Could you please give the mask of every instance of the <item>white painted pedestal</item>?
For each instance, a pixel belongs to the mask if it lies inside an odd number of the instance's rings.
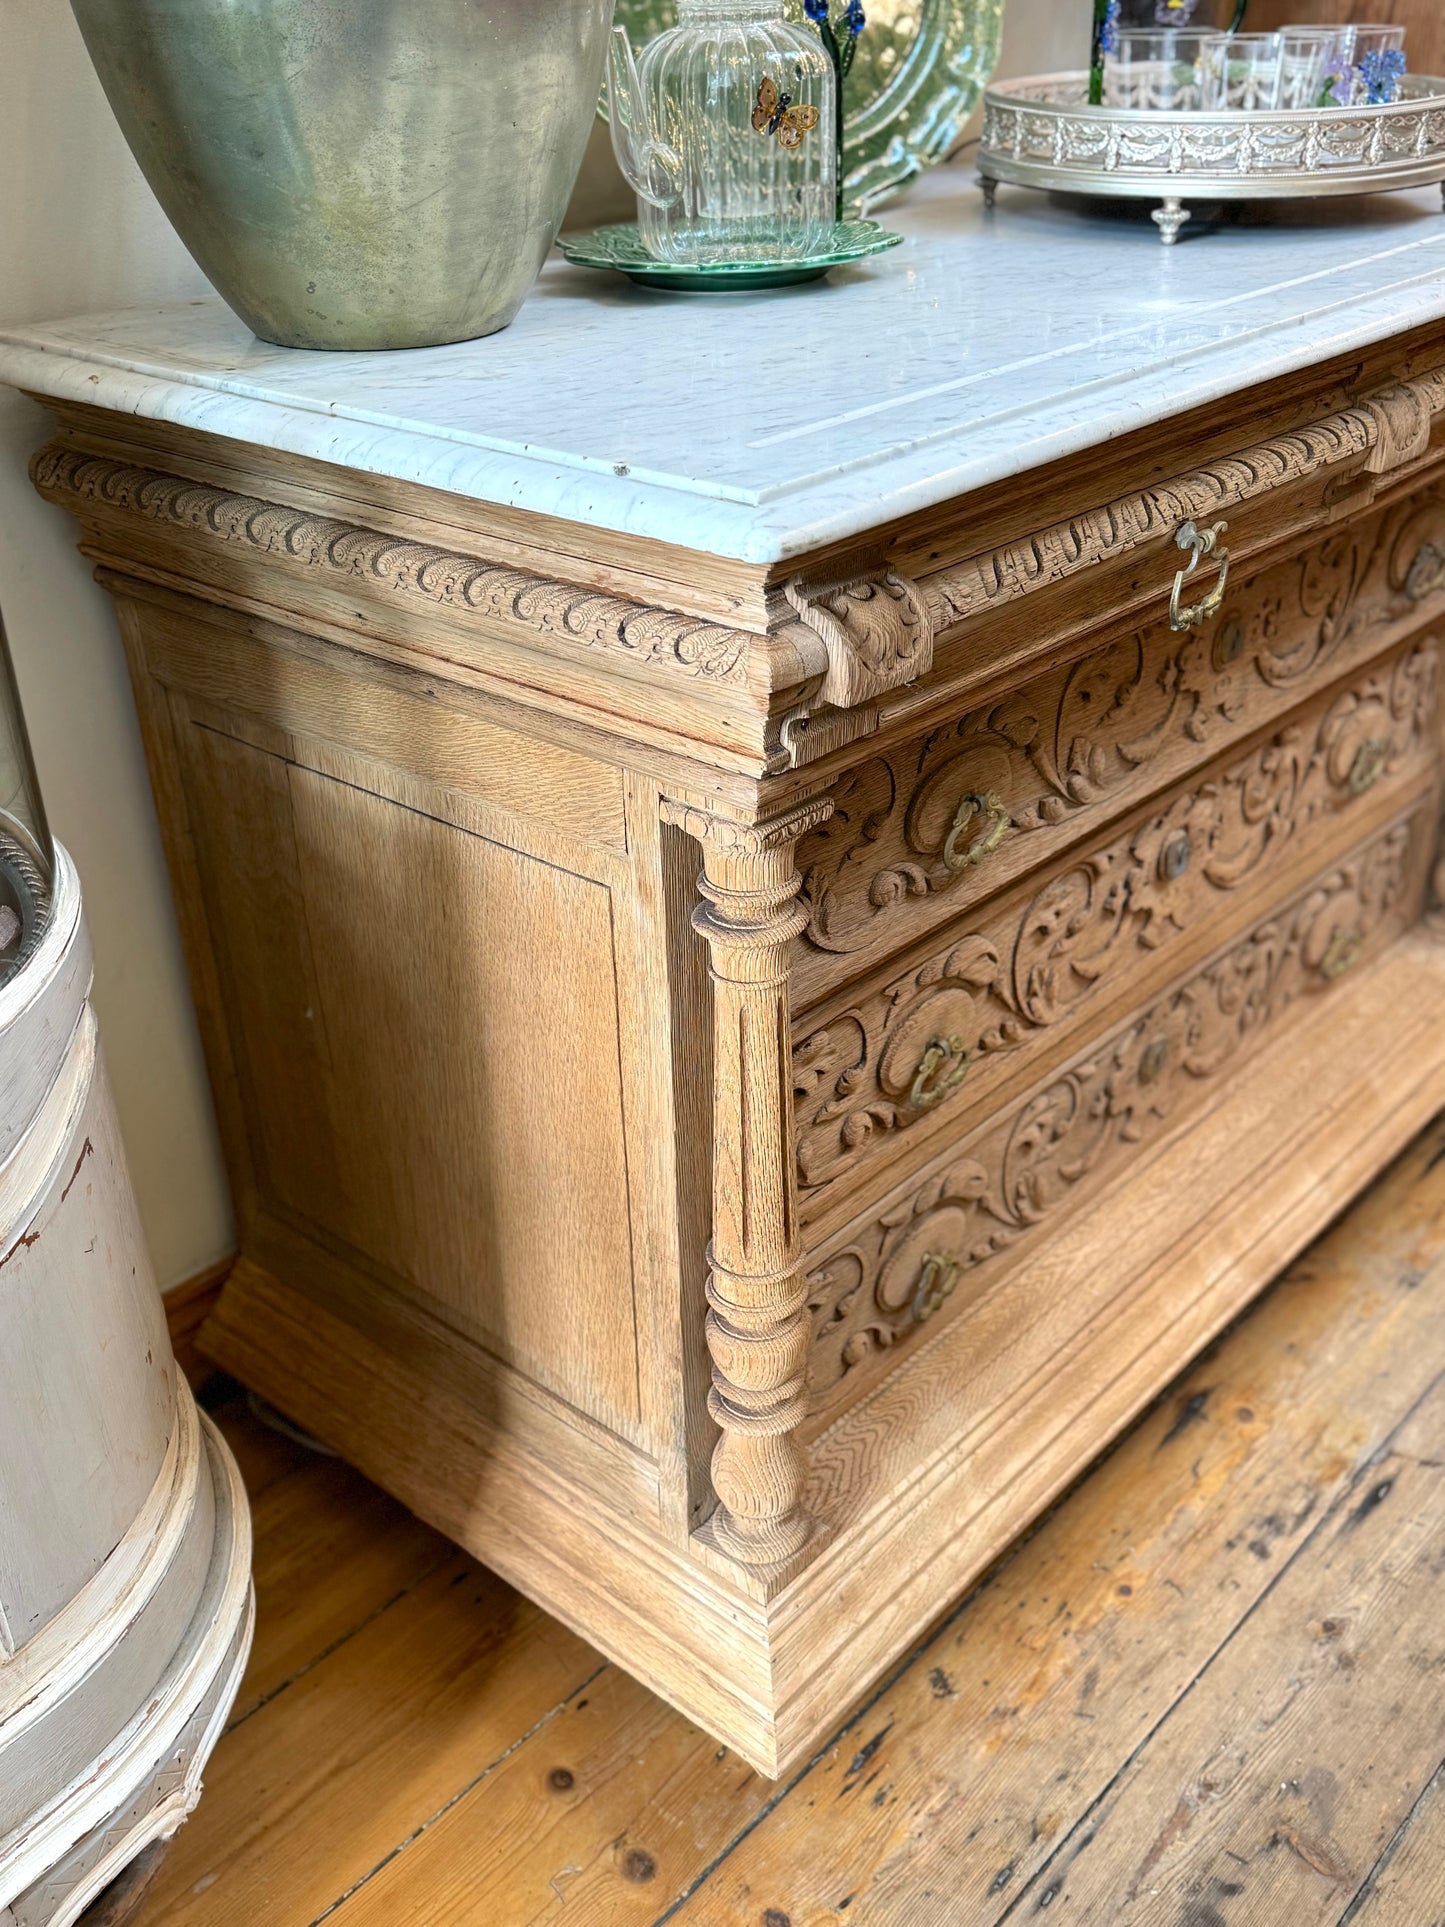
[[[229,1450],[195,1405],[170,1352],[162,1304],[146,1254],[89,1001],[91,958],[74,866],[58,851],[54,910],[39,951],[0,995],[0,1927],[67,1927],[140,1851],[181,1824],[199,1796],[201,1771],[236,1693],[251,1635],[250,1524],[244,1493]]]

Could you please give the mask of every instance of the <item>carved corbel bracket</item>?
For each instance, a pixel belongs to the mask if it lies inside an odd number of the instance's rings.
[[[1421,458],[1428,452],[1437,411],[1445,404],[1445,395],[1438,380],[1402,383],[1381,391],[1367,399],[1363,405],[1378,431],[1365,465],[1366,473],[1383,478]]]
[[[935,630],[928,600],[917,584],[891,569],[878,576],[862,577],[833,588],[809,589],[798,576],[785,585],[786,598],[802,622],[821,638],[827,651],[828,665],[818,699],[843,710],[916,681],[932,668]]]

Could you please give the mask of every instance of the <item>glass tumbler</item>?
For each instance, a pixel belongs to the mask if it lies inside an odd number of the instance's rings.
[[[1205,106],[1214,111],[1256,111],[1273,109],[1277,103],[1281,78],[1281,43],[1279,33],[1238,33],[1224,37],[1215,51],[1205,81]]]
[[[1354,44],[1353,53],[1355,79],[1352,103],[1375,105],[1391,103],[1398,98],[1401,81],[1406,73],[1405,42],[1406,29],[1402,26],[1360,25],[1353,29]]]
[[[1304,110],[1341,103],[1347,94],[1354,49],[1354,29],[1350,27],[1302,26],[1287,28],[1280,32],[1279,84],[1276,105],[1283,110]]]
[[[1197,111],[1204,103],[1205,72],[1212,57],[1210,48],[1225,37],[1214,33],[1167,29],[1125,29],[1118,30],[1113,51],[1105,59],[1104,106],[1139,111]]]

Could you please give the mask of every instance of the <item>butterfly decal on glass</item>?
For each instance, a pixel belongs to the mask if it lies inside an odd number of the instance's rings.
[[[759,81],[757,101],[752,114],[752,128],[766,136],[776,135],[779,144],[787,150],[801,146],[804,136],[819,124],[820,116],[817,106],[792,104],[790,95],[780,92],[772,80],[765,76]]]

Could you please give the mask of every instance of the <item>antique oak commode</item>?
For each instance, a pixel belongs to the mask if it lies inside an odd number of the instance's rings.
[[[1077,223],[1041,201],[991,229],[957,181],[939,177],[904,210],[911,246],[810,296],[659,302],[558,266],[506,336],[411,357],[288,357],[207,304],[11,332],[0,375],[46,399],[57,428],[33,463],[37,487],[71,514],[121,616],[235,1190],[243,1255],[205,1337],[211,1354],[769,1773],[814,1747],[896,1655],[1445,1101],[1445,951],[1429,930],[1442,772],[1436,644],[1445,610],[1445,241],[1430,195],[1298,231],[1259,225],[1168,255],[1144,229]]]

